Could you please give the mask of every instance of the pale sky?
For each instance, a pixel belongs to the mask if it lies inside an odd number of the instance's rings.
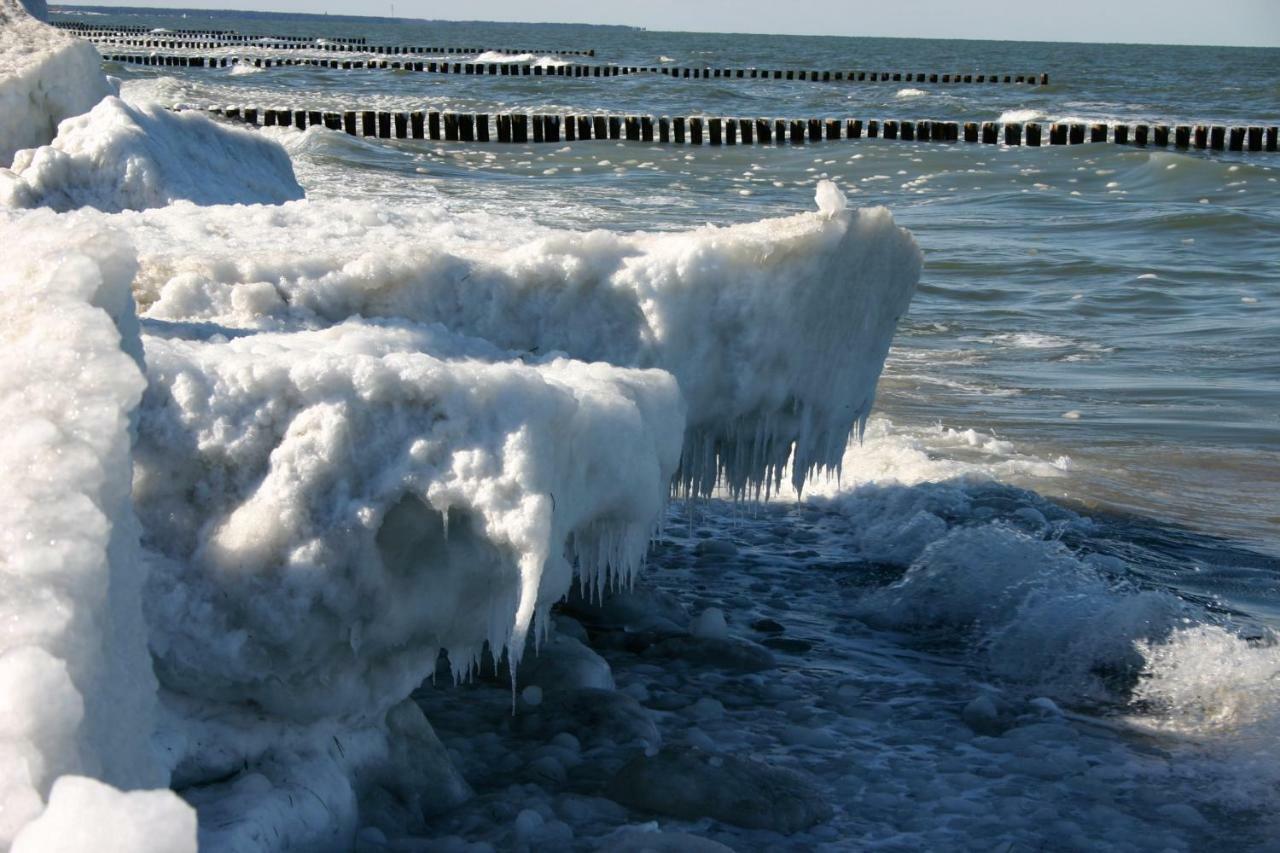
[[[437,0],[395,0],[396,16],[433,19],[625,24],[659,30],[1022,40],[1228,45],[1280,47],[1280,0],[1057,0],[808,0],[512,0],[471,0],[448,2]],[[101,0],[96,5],[183,7],[387,16],[393,6],[389,0],[370,3],[342,0]]]

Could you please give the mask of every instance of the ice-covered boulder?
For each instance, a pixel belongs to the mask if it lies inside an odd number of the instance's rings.
[[[140,603],[144,577],[137,520],[131,506],[130,416],[143,391],[140,344],[130,285],[136,265],[126,239],[111,230],[86,231],[48,219],[36,226],[0,220],[0,244],[6,248],[0,271],[0,429],[0,471],[4,471],[4,497],[0,504],[0,670],[0,849],[17,839],[15,850],[93,850],[77,832],[89,815],[110,812],[124,834],[162,815],[186,822],[190,810],[170,793],[128,797],[96,783],[66,780],[80,774],[125,789],[167,786],[169,773],[150,743],[156,717],[156,690]],[[43,810],[48,797],[48,812],[27,833],[23,828]]]
[[[109,212],[165,206],[179,200],[201,205],[230,204],[274,204],[301,198],[304,192],[296,180],[289,156],[279,144],[249,130],[223,126],[196,112],[175,113],[156,105],[133,105],[111,95],[83,115],[63,121],[51,144],[17,152],[10,170],[0,169],[0,203],[12,207],[46,206],[62,211],[88,206]]]
[[[45,144],[53,139],[61,120],[86,112],[112,91],[101,68],[101,58],[92,45],[37,20],[24,7],[39,15],[44,11],[44,3],[13,0],[0,0],[0,166],[8,165],[17,151]]]

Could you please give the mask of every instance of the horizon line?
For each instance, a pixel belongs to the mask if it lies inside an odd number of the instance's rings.
[[[495,20],[470,18],[459,19],[443,18],[396,17],[342,13],[236,9],[217,7],[116,5],[92,3],[83,4],[51,3],[47,5],[50,11],[66,9],[110,9],[149,13],[164,12],[210,12],[230,15],[245,14],[250,16],[273,15],[307,18],[335,17],[370,21],[469,24],[542,25],[618,28],[657,33],[799,37],[807,38],[987,42],[1029,44],[1226,48],[1269,50],[1280,50],[1280,45],[1249,45],[1218,43],[1115,41],[1056,41],[1041,39],[987,38],[959,36],[914,36],[861,34],[857,35],[842,35],[827,33],[736,31],[705,29],[657,29],[624,23],[591,23],[567,21]]]

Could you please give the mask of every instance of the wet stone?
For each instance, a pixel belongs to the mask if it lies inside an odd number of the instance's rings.
[[[635,829],[629,828],[611,838],[604,844],[598,848],[599,853],[662,853],[734,853],[733,849],[719,842],[682,832],[665,832],[657,830]]]
[[[738,555],[738,549],[736,545],[728,540],[718,539],[707,539],[699,542],[694,549],[694,553],[700,557],[732,557]]]
[[[657,643],[645,651],[646,656],[672,658],[696,664],[713,666],[727,670],[743,672],[757,672],[775,668],[778,664],[772,653],[761,645],[737,638],[714,638],[689,636],[670,638]]]
[[[805,776],[792,770],[732,756],[714,755],[699,749],[684,747],[664,749],[655,756],[639,756],[624,766],[610,782],[607,793],[614,800],[635,809],[690,820],[709,818],[747,828],[768,830],[788,834],[806,829],[830,818],[833,812],[814,784]]]
[[[802,655],[812,650],[815,644],[810,641],[796,638],[776,637],[768,637],[761,642],[769,648],[786,653],[798,655]]]
[[[636,746],[652,750],[661,746],[661,737],[649,712],[632,697],[616,691],[586,688],[547,696],[538,707],[521,711],[511,722],[512,730],[523,735],[549,739],[562,732],[570,732],[587,748],[601,745]]]

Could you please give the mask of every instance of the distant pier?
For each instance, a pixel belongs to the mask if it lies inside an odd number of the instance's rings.
[[[426,73],[502,76],[553,76],[583,78],[619,77],[645,74],[683,79],[792,80],[827,83],[896,83],[1049,85],[1049,74],[978,74],[848,70],[824,71],[797,69],[721,68],[699,68],[664,66],[632,66],[589,64],[568,64],[545,67],[524,62],[484,62],[335,59],[297,57],[223,56],[209,57],[150,53],[146,54],[104,54],[104,59],[120,63],[197,68],[218,68],[241,64],[264,68],[303,66],[345,70],[393,70]],[[411,50],[433,52],[437,49],[396,48],[387,50]],[[364,52],[376,52],[378,48],[367,48]]]
[[[959,143],[1035,147],[1109,143],[1151,148],[1172,148],[1223,151],[1276,152],[1280,127],[1082,123],[1012,123],[885,119],[817,118],[798,119],[590,114],[461,113],[430,111],[332,111],[247,107],[217,107],[207,110],[213,115],[260,126],[324,127],[360,137],[519,144],[598,140],[708,146],[807,144],[879,138],[907,142],[951,144]]]

